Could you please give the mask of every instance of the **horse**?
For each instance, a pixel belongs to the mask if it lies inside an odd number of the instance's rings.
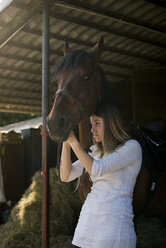
[[[55,64],[54,71],[52,78],[52,82],[57,82],[58,87],[52,108],[47,118],[47,127],[49,136],[56,142],[61,142],[66,141],[71,130],[78,127],[79,133],[79,138],[83,148],[89,147],[91,143],[89,116],[91,116],[95,111],[98,104],[104,103],[115,104],[115,100],[112,92],[111,85],[107,80],[103,71],[97,62],[98,59],[102,52],[104,41],[102,35],[96,44],[90,51],[78,50],[72,51],[67,41],[65,41],[64,48],[64,56]],[[137,178],[133,194],[133,209],[135,218],[141,213],[145,212],[151,214],[159,214],[166,213],[166,173],[158,173],[158,176],[154,179],[152,171],[150,168],[149,163],[153,162],[151,158],[151,162],[143,161],[140,172]],[[130,123],[130,130],[132,130],[133,136],[142,144],[145,157],[151,156],[151,150],[146,137],[145,132],[136,125]],[[84,187],[79,187],[79,195],[83,203],[90,191],[91,183],[87,175],[82,178]],[[156,188],[154,185],[155,182]]]

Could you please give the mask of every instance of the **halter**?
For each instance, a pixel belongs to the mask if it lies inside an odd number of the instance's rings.
[[[76,97],[74,97],[70,91],[66,89],[61,89],[57,91],[56,90],[56,95],[64,95],[72,99],[72,101],[74,101],[79,107],[82,113],[84,113],[85,109],[82,103],[80,102],[79,101]]]
[[[62,95],[66,96],[71,99],[71,100],[77,104],[80,110],[80,116],[78,120],[77,119],[73,125],[73,128],[76,127],[76,126],[80,121],[81,120],[83,115],[86,113],[86,109],[80,101],[75,97],[74,97],[70,91],[66,89],[61,89],[57,91],[56,94],[57,95]]]
[[[86,108],[81,101],[74,96],[73,95],[68,89],[61,89],[57,91],[56,90],[56,95],[63,95],[69,98],[78,105],[78,106],[80,110],[80,117],[75,122],[73,125],[73,128],[77,126],[77,125],[81,120],[84,114],[88,115]],[[95,72],[95,77],[92,84],[89,89],[90,93],[94,85],[97,78],[97,69]],[[97,92],[99,100],[101,100],[101,98],[98,83],[97,85]]]

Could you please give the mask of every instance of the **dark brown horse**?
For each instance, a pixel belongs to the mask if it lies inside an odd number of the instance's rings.
[[[101,37],[98,43],[94,46],[90,52],[83,51],[81,50],[71,51],[67,43],[65,43],[64,52],[65,56],[56,63],[52,81],[57,81],[58,85],[58,89],[56,95],[53,106],[47,120],[48,130],[50,136],[55,142],[64,142],[68,137],[70,130],[79,125],[79,135],[80,141],[83,147],[87,147],[90,143],[89,116],[93,114],[99,102],[107,103],[111,104],[114,103],[110,87],[101,68],[98,65],[96,61],[102,51],[103,41],[103,37]],[[148,213],[157,214],[166,213],[166,174],[159,174],[156,181],[151,176],[150,169],[143,164],[137,179],[134,191],[133,200],[133,205],[135,216],[146,210]],[[80,198],[84,201],[87,193],[90,192],[91,184],[87,176],[85,179],[85,192],[80,189]],[[157,187],[155,189],[150,189],[152,184],[153,184],[157,182]],[[140,132],[135,136],[140,138]]]

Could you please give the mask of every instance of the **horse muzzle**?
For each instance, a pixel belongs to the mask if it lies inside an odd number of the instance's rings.
[[[69,135],[70,131],[72,128],[71,121],[66,117],[62,116],[58,117],[56,115],[56,118],[51,118],[49,115],[47,118],[47,130],[50,137],[53,141],[58,142],[62,142],[66,141]]]

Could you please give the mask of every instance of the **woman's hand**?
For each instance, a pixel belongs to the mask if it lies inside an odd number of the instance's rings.
[[[68,137],[67,142],[71,145],[75,143],[78,143],[78,141],[73,130],[71,130]]]
[[[90,175],[91,175],[91,171],[93,160],[93,158],[83,150],[80,144],[73,131],[74,130],[71,130],[69,136],[67,140],[68,143],[71,147],[77,157],[80,161],[83,166],[84,166],[86,170],[89,174]]]

